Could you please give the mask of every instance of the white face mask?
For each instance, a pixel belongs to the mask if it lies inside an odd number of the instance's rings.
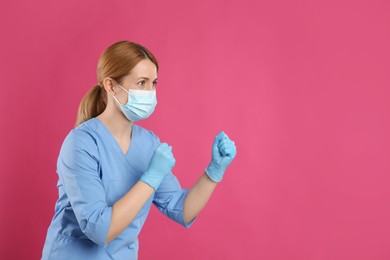
[[[122,89],[128,93],[128,100],[125,105],[121,104],[115,96],[113,97],[119,105],[126,118],[132,122],[148,118],[154,111],[157,103],[156,90],[134,90],[130,89],[128,91],[118,84]]]

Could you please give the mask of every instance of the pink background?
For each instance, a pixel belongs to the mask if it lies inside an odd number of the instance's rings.
[[[0,259],[36,259],[40,257],[47,228],[53,215],[57,192],[56,160],[63,140],[74,124],[78,105],[85,92],[96,83],[96,67],[99,56],[110,44],[125,39],[141,43],[156,55],[160,63],[158,99],[159,103],[155,115],[140,124],[152,130],[163,140],[173,145],[177,163],[173,170],[184,187],[192,185],[202,173],[210,160],[212,139],[221,130],[225,130],[237,144],[238,154],[208,205],[191,228],[186,230],[163,216],[153,207],[140,237],[140,259],[390,259],[390,75],[390,2],[377,0],[287,1],[279,0],[257,1],[181,1],[4,1],[0,4],[1,16],[0,70],[2,90],[0,96],[1,133],[0,138]]]

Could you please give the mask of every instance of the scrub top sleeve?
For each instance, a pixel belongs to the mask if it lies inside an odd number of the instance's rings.
[[[99,158],[96,144],[91,136],[86,131],[75,129],[66,137],[61,149],[57,164],[57,172],[62,183],[65,192],[69,200],[78,222],[81,230],[87,237],[97,244],[101,246],[105,244],[106,239],[110,225],[112,213],[112,208],[107,205],[104,187],[99,175]]]
[[[196,217],[188,223],[185,223],[184,218],[184,202],[186,197],[189,190],[187,189],[182,189],[176,177],[170,172],[164,179],[157,190],[156,190],[153,202],[156,207],[165,215],[176,222],[187,228],[188,228],[192,225],[196,218]]]

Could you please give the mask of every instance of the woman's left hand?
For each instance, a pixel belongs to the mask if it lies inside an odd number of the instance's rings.
[[[219,182],[222,180],[224,173],[236,155],[236,147],[234,142],[223,132],[220,132],[216,137],[213,144],[212,149],[212,159],[208,167],[206,168],[206,172],[210,179],[215,182]]]

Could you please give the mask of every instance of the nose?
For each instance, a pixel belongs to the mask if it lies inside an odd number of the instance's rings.
[[[149,90],[155,90],[156,88],[154,84],[152,83],[153,84],[148,84],[146,89]]]

